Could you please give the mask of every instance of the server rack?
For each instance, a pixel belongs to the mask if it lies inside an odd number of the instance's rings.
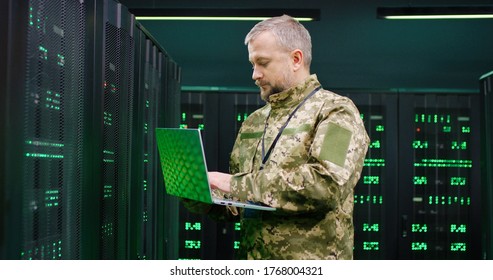
[[[399,258],[410,259],[481,259],[481,207],[480,148],[477,144],[481,136],[481,128],[479,95],[475,92],[427,92],[415,93],[401,93],[399,109],[401,116],[399,130],[399,191],[400,218],[398,224],[399,232]]]
[[[18,221],[22,220],[23,214],[19,206],[22,202],[22,189],[18,187],[10,187],[22,184],[20,172],[23,165],[22,157],[23,147],[16,144],[23,138],[23,131],[19,128],[23,126],[22,114],[24,103],[23,103],[25,72],[26,61],[24,58],[27,47],[26,40],[29,4],[24,1],[9,0],[1,11],[0,26],[2,33],[6,35],[6,40],[0,41],[1,61],[5,62],[0,65],[1,102],[0,125],[2,133],[0,137],[0,143],[3,147],[0,153],[0,214],[0,247],[0,258],[5,259],[20,258],[21,246],[23,241],[21,233],[22,227]],[[14,26],[15,22],[26,23]]]
[[[7,1],[6,9],[2,9],[1,30],[8,38],[0,44],[1,57],[0,78],[2,85],[0,123],[3,132],[0,139],[3,148],[0,152],[1,175],[0,204],[0,259],[155,259],[172,258],[176,236],[167,236],[165,213],[173,208],[165,200],[163,181],[157,168],[157,153],[152,129],[157,126],[178,125],[178,108],[166,109],[177,104],[180,90],[180,68],[136,21],[124,6],[111,0],[97,1],[67,0],[44,1],[32,0],[28,1]]]
[[[179,216],[177,225],[179,234],[177,240],[178,248],[178,259],[216,259],[218,238],[217,237],[221,231],[217,229],[218,223],[212,221],[206,216],[200,214],[190,213],[180,202],[178,210]],[[218,145],[216,136],[218,131],[218,116],[207,110],[214,110],[218,97],[214,94],[181,94],[181,113],[180,128],[197,128],[201,130],[205,151],[208,170],[217,170],[217,150]],[[231,257],[224,259],[231,259]]]
[[[130,219],[130,256],[134,259],[143,259],[152,258],[153,253],[152,248],[152,229],[147,222],[154,217],[152,201],[149,197],[152,190],[147,188],[154,185],[155,175],[152,171],[156,164],[153,149],[153,142],[150,141],[153,134],[152,127],[155,127],[154,121],[157,113],[156,96],[160,89],[161,84],[158,81],[160,77],[160,73],[157,49],[147,39],[144,33],[138,28],[135,39],[136,43],[135,55],[136,54],[135,73],[139,76],[136,80],[136,93],[134,105],[133,132],[133,137],[132,162],[131,190]]]
[[[184,91],[181,96],[181,113],[180,128],[201,128],[208,169],[213,171],[229,172],[229,156],[241,124],[248,115],[265,104],[258,95],[240,91],[209,92],[205,91]],[[179,227],[180,231],[179,246],[179,258],[192,259],[232,259],[239,247],[239,234],[240,223],[214,221],[203,215],[191,213],[181,205],[179,211]]]
[[[397,132],[398,124],[396,120],[398,104],[398,98],[396,92],[375,92],[362,90],[358,92],[344,91],[340,93],[351,98],[358,108],[370,138],[370,142],[361,177],[354,190],[354,234],[354,259],[395,259],[397,255],[396,249],[397,233],[397,227],[396,223],[398,204],[396,198],[398,194],[397,182],[398,158],[398,152],[397,148],[398,136]]]
[[[5,221],[3,231],[3,244],[0,249],[2,257],[10,259],[67,259],[80,257],[81,228],[78,222],[82,210],[81,202],[85,166],[79,162],[84,158],[83,130],[85,109],[82,105],[85,88],[85,76],[84,67],[85,57],[84,38],[86,23],[84,3],[77,1],[42,1],[32,0],[21,3],[14,1],[8,1],[7,31],[10,39],[7,44],[8,73],[4,116],[6,123],[6,132],[2,136],[5,145],[2,152],[2,162],[9,163],[4,166],[5,175],[2,179],[2,191],[5,195],[5,212],[1,213]]]
[[[180,82],[179,72],[176,64],[143,26],[137,23],[135,71],[136,75],[133,127],[131,192],[130,219],[130,259],[163,259],[169,253],[165,253],[166,244],[175,242],[167,242],[166,232],[172,225],[172,220],[165,220],[164,209],[173,207],[164,202],[164,183],[162,178],[155,137],[155,128],[167,126],[178,127],[176,120],[179,114],[173,117],[173,113],[169,114],[169,119],[165,117],[167,111],[177,111],[171,107],[175,102],[177,88],[176,84]],[[168,67],[174,71],[167,71]],[[170,224],[164,226],[165,222]]]
[[[491,201],[493,201],[493,176],[492,172],[493,168],[493,150],[491,144],[493,141],[493,117],[492,113],[493,107],[493,72],[488,72],[480,78],[481,102],[481,115],[482,125],[481,127],[482,135],[480,144],[482,149],[481,158],[481,175],[482,187],[481,194],[482,199],[481,201],[483,206],[481,219],[482,225],[482,245],[483,243],[482,254],[484,259],[493,259],[493,244],[492,240],[493,230],[493,207]]]
[[[95,116],[100,121],[100,137],[96,138],[101,149],[99,153],[101,157],[102,167],[99,182],[98,199],[100,203],[99,215],[100,245],[99,259],[125,259],[128,255],[128,215],[131,168],[130,170],[131,157],[130,153],[134,90],[134,41],[135,23],[134,18],[123,5],[112,1],[108,0],[103,2],[101,22],[97,22],[96,30],[101,30],[101,34],[96,34],[97,42],[103,44],[95,47],[102,50],[95,59],[101,63],[95,64],[95,72],[98,77],[95,82],[101,86],[97,90],[96,102],[94,106],[102,108],[102,114]],[[101,84],[98,78],[102,78]]]
[[[162,219],[157,224],[159,228],[159,232],[164,232],[157,241],[160,248],[164,247],[164,259],[178,259],[179,243],[179,199],[166,195],[164,188],[159,187],[156,199],[161,203],[164,203],[164,207],[159,207],[160,215],[164,215],[164,224]],[[168,127],[179,127],[181,87],[181,68],[170,56],[166,55],[165,58],[166,63],[164,66],[166,81],[166,95],[162,95],[158,102],[162,112],[165,107],[167,109],[158,116],[158,122],[159,126]],[[158,182],[165,182],[161,171],[158,175]]]

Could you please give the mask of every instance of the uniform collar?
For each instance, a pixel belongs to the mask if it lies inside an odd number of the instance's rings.
[[[320,86],[320,83],[317,78],[316,74],[311,74],[306,80],[299,84],[284,91],[269,96],[268,103],[274,108],[279,107],[292,106],[300,102],[308,94],[315,88]]]

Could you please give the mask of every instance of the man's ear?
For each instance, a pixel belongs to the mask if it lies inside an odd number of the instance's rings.
[[[293,68],[295,72],[296,71],[303,67],[304,61],[304,55],[302,51],[298,49],[296,49],[291,52],[291,60],[293,64]]]

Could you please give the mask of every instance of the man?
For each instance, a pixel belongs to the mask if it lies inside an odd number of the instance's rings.
[[[285,15],[260,22],[246,36],[245,43],[248,47],[249,59],[253,67],[253,78],[267,104],[249,116],[240,129],[230,159],[230,174],[210,171],[209,178],[212,187],[240,200],[262,203],[276,208],[275,212],[245,210],[240,213],[235,208],[207,209],[210,215],[217,216],[221,211],[230,216],[240,215],[242,224],[241,257],[251,259],[353,259],[353,221],[354,187],[359,179],[368,147],[369,139],[357,109],[351,100],[321,88],[316,75],[310,75],[311,51],[311,39],[307,30],[298,22],[289,16]]]

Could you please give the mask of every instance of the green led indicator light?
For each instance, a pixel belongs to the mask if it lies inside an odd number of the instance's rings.
[[[240,122],[245,121],[247,119],[248,115],[248,113],[242,113],[244,114],[238,113],[237,116],[237,121]]]
[[[111,185],[104,185],[103,190],[104,198],[111,198],[113,193],[113,186]]]
[[[149,108],[150,107],[150,103],[149,100],[146,100],[146,105],[145,103],[146,108]]]
[[[421,163],[414,163],[415,168],[416,167],[451,167],[468,168],[472,168],[472,160],[466,160],[444,159],[423,159],[422,158]]]
[[[370,144],[369,148],[374,149],[380,149],[380,147],[381,149],[380,140],[376,140],[370,143],[372,144]]]
[[[450,227],[450,232],[453,233],[466,233],[467,231],[467,226],[464,224],[451,224]]]
[[[32,25],[30,26],[34,25],[33,18],[33,9],[31,6],[29,9],[29,25]]]
[[[188,125],[186,124],[180,124],[179,128],[182,129],[187,129],[188,127]]]
[[[234,224],[234,230],[236,231],[240,231],[241,229],[241,223],[237,222]]]
[[[42,244],[38,247],[25,251],[21,251],[21,258],[30,260],[35,259],[40,259],[44,260],[51,259],[61,259],[62,257],[62,243],[60,239],[57,243],[57,241],[53,242],[47,242],[46,244]]]
[[[467,148],[467,142],[462,142],[460,143],[456,141],[452,141],[451,148],[453,150],[466,150]]]
[[[59,54],[57,54],[57,64],[62,67],[65,66],[65,57],[63,55]]]
[[[449,196],[429,196],[429,205],[453,205],[470,206],[471,201],[470,197],[461,197],[453,196],[455,197]]]
[[[376,159],[368,158],[364,160],[364,166],[373,167],[384,167],[385,165],[385,159]]]
[[[199,124],[198,127],[199,130],[204,130],[205,125],[203,124]]]
[[[143,191],[147,191],[147,185],[148,187],[147,181],[148,180],[143,180]]]
[[[427,232],[427,225],[425,224],[412,224],[411,227],[411,231],[414,232]]]
[[[39,158],[56,159],[63,159],[64,157],[63,155],[57,154],[53,154],[35,153],[26,153],[25,156],[28,157]]]
[[[468,126],[462,126],[462,133],[470,133],[471,132],[471,128]]]
[[[196,222],[192,224],[191,222],[186,222],[185,225],[185,230],[190,231],[200,231],[202,229],[201,224],[200,222]]]
[[[355,195],[354,198],[354,203],[357,204],[379,204],[379,205],[383,204],[383,197],[381,196],[373,195]]]
[[[182,122],[185,122],[186,120],[186,113],[182,113]]]
[[[112,126],[112,121],[113,121],[112,117],[112,113],[106,112],[105,110],[103,117],[103,124],[105,125]]]
[[[185,240],[185,248],[188,249],[200,249],[201,247],[201,241],[199,240]]]
[[[379,224],[377,223],[378,224],[373,224],[363,223],[363,231],[366,232],[379,232]]]
[[[424,149],[428,148],[428,141],[426,141],[415,140],[412,145],[414,149]]]
[[[110,92],[112,93],[116,93],[117,91],[118,90],[116,85],[112,83],[110,85]]]
[[[26,144],[41,147],[45,147],[60,148],[64,147],[64,144],[62,143],[55,143],[42,141],[32,140],[26,140],[25,142]]]
[[[235,249],[239,249],[240,247],[240,241],[234,241],[233,248]]]
[[[451,177],[450,180],[450,185],[455,186],[465,186],[467,181],[467,178],[465,177]]]
[[[411,250],[416,251],[426,251],[427,249],[427,243],[425,242],[412,242],[411,245]]]
[[[376,127],[376,131],[379,132],[383,132],[384,130],[384,126],[382,125],[377,125]]]
[[[379,184],[379,176],[364,176],[364,184],[375,185],[375,184]]]
[[[443,126],[442,131],[445,133],[450,133],[451,131],[451,126]]]
[[[41,29],[43,27],[43,31],[46,33],[45,27],[46,26],[42,26],[41,21],[38,17],[36,20],[34,18],[33,12],[33,8],[31,6],[29,9],[29,25],[34,26],[34,24],[36,21],[36,28]],[[45,20],[49,19],[47,18],[49,17],[45,17]]]
[[[465,242],[453,242],[455,243],[451,243],[450,250],[450,251],[455,252],[463,252],[467,251],[467,247]]]
[[[101,230],[102,228],[101,234],[102,232],[102,237],[108,237],[113,235],[113,223],[109,223],[102,225]]]
[[[415,122],[418,123],[450,123],[450,115],[427,114],[415,114]]]
[[[55,207],[59,206],[59,190],[46,190],[45,193],[44,202],[45,200],[45,206],[48,207]]]
[[[61,96],[59,93],[51,91],[52,90],[47,90],[46,93],[46,98],[44,99],[45,103],[45,108],[50,109],[56,110],[60,110],[61,100]]]
[[[416,185],[426,185],[427,183],[427,177],[425,176],[414,176],[413,181],[415,186]]]
[[[117,85],[113,83],[109,83],[111,84],[109,86],[110,86],[109,91],[112,93],[116,93],[118,90]],[[106,93],[108,89],[108,82],[106,80],[103,85],[104,85],[104,89]]]
[[[378,251],[379,249],[379,242],[369,241],[364,241],[363,244],[363,250],[368,251]]]
[[[48,59],[48,51],[47,49],[40,45],[38,49],[39,49],[40,53],[40,58],[46,60]]]

